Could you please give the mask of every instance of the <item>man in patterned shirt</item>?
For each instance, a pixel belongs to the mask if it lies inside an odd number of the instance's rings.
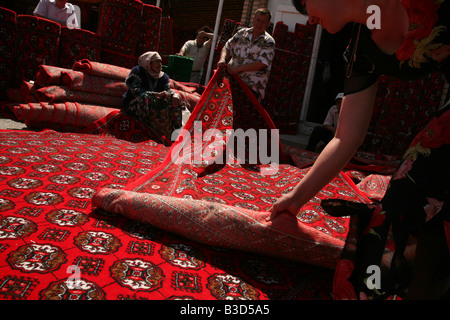
[[[270,24],[271,14],[269,10],[264,8],[260,8],[255,13],[253,20],[253,27],[241,29],[230,39],[226,43],[223,49],[218,63],[218,67],[225,66],[228,58],[231,58],[227,66],[228,72],[232,74],[238,74],[254,93],[256,97],[260,100],[264,99],[265,90],[270,72],[272,61],[274,56],[275,42],[271,35],[266,32],[266,30]]]

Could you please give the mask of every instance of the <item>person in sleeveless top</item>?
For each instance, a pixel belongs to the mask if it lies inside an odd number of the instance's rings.
[[[450,211],[449,207],[450,181],[450,106],[448,101],[412,142],[395,174],[383,199],[378,203],[364,207],[332,200],[322,202],[322,206],[330,215],[351,215],[351,222],[346,244],[335,272],[334,299],[383,299],[397,297],[404,299],[435,299],[448,297],[450,284]],[[417,79],[433,72],[442,72],[449,80],[450,30],[450,0],[294,0],[293,4],[299,12],[309,16],[309,23],[319,24],[332,34],[338,32],[348,23],[354,23],[354,32],[344,56],[346,60],[346,76],[339,122],[335,135],[322,152],[307,174],[291,192],[278,199],[271,209],[270,221],[285,213],[294,215],[342,170],[363,141],[370,122],[377,91],[377,80],[380,75],[394,76],[399,79]],[[370,274],[367,270],[373,266],[381,268],[383,278],[380,286],[366,285]],[[393,254],[389,257],[385,256],[389,230],[393,235],[394,246],[389,248]],[[411,257],[409,244],[415,240],[418,244]],[[374,14],[379,14],[381,23],[378,27],[374,22]]]

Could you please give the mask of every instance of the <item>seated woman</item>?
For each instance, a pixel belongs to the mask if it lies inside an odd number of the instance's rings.
[[[173,131],[181,127],[182,123],[182,114],[179,100],[170,89],[170,80],[168,75],[162,71],[162,60],[159,54],[153,51],[149,51],[141,55],[138,60],[138,65],[133,68],[125,81],[128,88],[123,97],[124,111],[147,125],[166,138],[170,139]]]

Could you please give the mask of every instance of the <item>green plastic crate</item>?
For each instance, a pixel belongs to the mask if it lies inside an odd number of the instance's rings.
[[[187,57],[174,55],[170,55],[168,64],[167,68],[167,72],[171,79],[178,81],[185,82],[190,82],[191,73],[192,71],[193,59]]]

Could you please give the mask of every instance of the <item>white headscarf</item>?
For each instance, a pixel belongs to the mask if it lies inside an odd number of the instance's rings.
[[[138,65],[139,65],[145,68],[152,78],[157,79],[161,78],[164,74],[164,73],[165,72],[161,71],[159,73],[152,70],[151,66],[151,62],[157,60],[162,60],[161,56],[157,52],[153,51],[148,51],[140,56],[138,59]]]

